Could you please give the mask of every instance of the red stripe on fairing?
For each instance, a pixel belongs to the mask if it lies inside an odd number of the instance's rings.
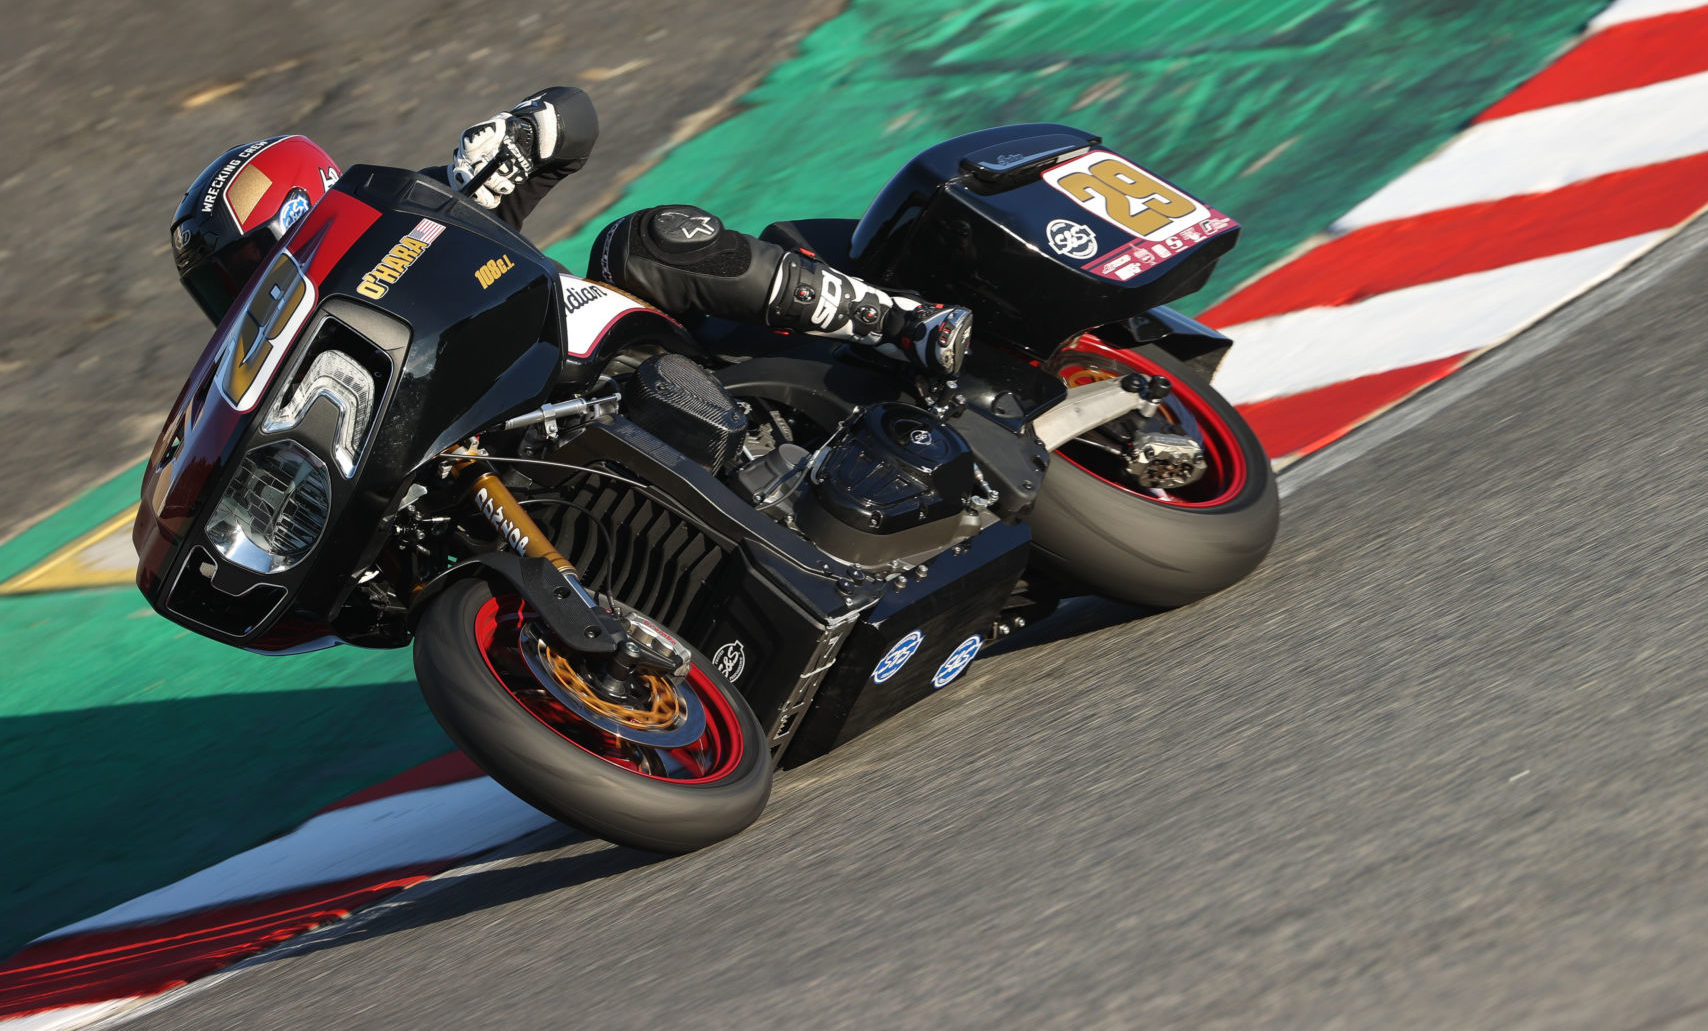
[[[346,797],[323,808],[320,813],[351,807],[405,793],[474,779],[486,775],[465,755],[458,750],[426,762],[377,784]]]
[[[1708,203],[1708,153],[1601,176],[1553,191],[1452,208],[1363,228],[1326,242],[1237,292],[1199,317],[1208,324],[1223,327],[1308,308],[1347,305],[1383,293],[1578,250],[1674,226]]]
[[[1698,8],[1617,24],[1592,35],[1473,120],[1473,125],[1524,112],[1591,98],[1708,71],[1708,8]]]
[[[286,246],[305,265],[304,272],[317,287],[322,285],[327,274],[349,249],[380,217],[379,211],[348,194],[334,190],[324,195],[290,233]]]
[[[145,925],[54,939],[25,949],[0,966],[0,1020],[56,1008],[160,993],[214,972],[319,925],[334,921],[449,867],[453,859],[308,888],[244,904],[221,907]]]
[[[1367,376],[1310,391],[1240,406],[1241,412],[1271,458],[1309,454],[1334,442],[1368,417],[1429,384],[1455,373],[1469,357],[1467,353]]]

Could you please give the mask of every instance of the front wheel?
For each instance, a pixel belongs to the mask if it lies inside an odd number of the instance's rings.
[[[1206,470],[1200,479],[1178,491],[1143,487],[1128,478],[1124,464],[1092,435],[1066,443],[1054,453],[1030,521],[1039,562],[1045,567],[1104,596],[1149,607],[1168,608],[1190,603],[1235,583],[1254,569],[1268,553],[1278,529],[1279,505],[1275,478],[1264,450],[1237,410],[1196,374],[1154,345],[1119,349],[1088,333],[1063,346],[1048,366],[1071,387],[1131,373],[1166,376],[1175,387],[1160,413],[1175,433],[1193,438],[1203,448]]]
[[[591,686],[598,673],[586,656],[553,648],[538,628],[538,621],[519,596],[495,591],[484,579],[471,577],[452,585],[430,602],[418,622],[414,657],[417,676],[426,702],[445,731],[473,761],[507,789],[548,815],[618,844],[669,854],[697,849],[737,833],[757,819],[771,792],[772,768],[762,729],[742,696],[694,649],[684,677],[637,670],[621,700]]]

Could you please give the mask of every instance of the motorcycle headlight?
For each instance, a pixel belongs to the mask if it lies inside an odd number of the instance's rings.
[[[283,440],[252,449],[244,456],[228,488],[217,503],[207,523],[206,536],[220,554],[237,565],[265,575],[280,572],[297,564],[308,554],[325,529],[329,517],[330,483],[327,468],[318,458],[293,441]]]
[[[373,375],[352,357],[338,350],[326,350],[314,358],[294,390],[282,393],[269,412],[261,429],[272,434],[298,425],[316,400],[326,398],[339,410],[332,455],[345,479],[353,476],[358,458],[359,445],[373,414],[375,395]]]

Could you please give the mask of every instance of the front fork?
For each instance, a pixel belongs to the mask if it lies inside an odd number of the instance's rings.
[[[526,557],[544,559],[557,569],[588,605],[595,604],[580,583],[574,565],[554,547],[547,536],[495,473],[483,469],[472,459],[453,464],[453,475],[467,481],[471,499],[486,519],[502,536],[506,546]]]
[[[606,672],[591,679],[597,691],[614,701],[625,700],[636,668],[648,668],[679,676],[686,674],[691,655],[674,637],[644,617],[631,613],[621,616],[599,603],[580,581],[574,566],[555,546],[499,477],[471,457],[452,464],[452,476],[467,484],[468,498],[503,538],[506,547],[529,559],[543,560],[557,570],[564,585],[551,591],[552,598],[562,605],[573,605],[593,619],[598,629],[618,639]],[[571,638],[561,642],[574,650],[584,643]]]

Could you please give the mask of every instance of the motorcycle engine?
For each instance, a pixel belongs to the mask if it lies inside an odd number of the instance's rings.
[[[809,477],[807,488],[795,504],[795,519],[800,530],[820,548],[845,561],[868,567],[933,555],[974,534],[980,527],[979,509],[987,502],[988,490],[981,482],[971,449],[961,435],[931,413],[910,404],[892,402],[870,406],[824,454]]]

